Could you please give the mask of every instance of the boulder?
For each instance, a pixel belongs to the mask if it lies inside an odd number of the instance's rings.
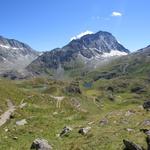
[[[124,146],[125,144],[125,149],[123,150],[142,150],[142,148],[138,145],[128,140],[123,140]]]
[[[52,150],[52,149],[51,145],[49,145],[47,140],[43,139],[35,139],[32,144],[30,149],[41,150]]]
[[[68,135],[72,130],[72,128],[70,127],[65,126],[59,135],[61,137]]]
[[[146,101],[145,101],[143,105],[143,108],[147,110],[150,110],[150,100]]]
[[[86,128],[82,128],[77,132],[83,135],[86,135],[91,129],[91,127],[84,127]]]
[[[150,120],[144,120],[144,122],[142,124],[145,126],[150,126]]]

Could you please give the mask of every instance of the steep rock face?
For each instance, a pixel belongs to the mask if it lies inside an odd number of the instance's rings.
[[[39,56],[39,53],[34,50],[29,46],[28,45],[13,39],[8,39],[1,36],[0,37],[0,74],[2,74],[6,72],[7,71],[13,70],[20,71],[22,70],[28,65],[35,59]]]
[[[51,69],[56,70],[61,68],[66,69],[78,68],[79,67],[87,66],[103,62],[101,61],[107,58],[107,59],[113,56],[117,56],[126,55],[130,52],[119,43],[117,41],[113,35],[107,32],[106,32],[101,31],[94,34],[85,35],[79,39],[73,40],[67,45],[60,49],[55,49],[51,51],[45,53],[39,57],[28,66],[27,69],[34,74],[40,74],[44,72],[46,71],[44,70]],[[41,71],[40,67],[41,68],[43,69]]]

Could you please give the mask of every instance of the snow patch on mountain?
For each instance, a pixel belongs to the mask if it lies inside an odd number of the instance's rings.
[[[101,56],[103,57],[107,58],[106,57],[119,56],[123,56],[128,55],[128,53],[119,51],[117,50],[111,50],[110,53],[105,53]]]
[[[12,47],[7,45],[0,45],[1,48],[10,49],[17,50],[21,49],[20,50],[22,49],[23,51],[23,48]]]

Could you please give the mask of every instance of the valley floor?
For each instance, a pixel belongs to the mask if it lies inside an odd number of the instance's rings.
[[[118,79],[117,81],[113,80],[107,81],[101,80],[95,83],[92,83],[92,87],[85,87],[83,82],[79,82],[79,86],[81,93],[68,93],[64,90],[71,84],[69,82],[55,81],[39,78],[27,81],[9,81],[2,79],[0,81],[0,93],[1,97],[0,102],[0,113],[2,116],[8,109],[7,103],[10,99],[15,107],[15,111],[11,115],[10,119],[0,127],[0,150],[25,150],[30,149],[32,142],[37,138],[43,138],[47,140],[54,150],[123,150],[124,146],[122,141],[124,139],[128,139],[140,145],[146,149],[147,145],[145,140],[146,136],[140,129],[149,129],[150,123],[150,114],[148,111],[144,110],[142,106],[144,101],[148,99],[149,84],[146,84],[146,93],[137,94],[132,92],[128,89],[138,85],[133,84],[123,88],[118,85],[116,86],[123,91],[119,91],[112,85],[122,84],[117,82],[121,80],[123,84],[124,80]],[[66,125],[67,126],[73,129],[66,135],[62,137],[58,136]],[[91,127],[88,133],[84,135],[78,133],[80,128]],[[17,122],[21,121],[24,120],[25,124],[19,125]],[[139,81],[143,83],[144,79]],[[76,86],[76,83],[71,85]]]

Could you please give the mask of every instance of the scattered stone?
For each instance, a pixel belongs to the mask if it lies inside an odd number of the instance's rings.
[[[150,101],[145,101],[143,105],[143,108],[147,110],[148,112],[150,109]]]
[[[135,130],[130,128],[129,128],[125,129],[129,132],[131,132]]]
[[[18,140],[18,137],[14,136],[16,137],[13,137],[13,140]]]
[[[27,103],[23,103],[21,104],[20,104],[19,108],[23,109],[23,108],[27,106]]]
[[[84,127],[86,128],[82,128],[77,132],[83,135],[86,135],[91,129],[91,127]]]
[[[52,150],[52,146],[48,144],[48,141],[44,139],[35,139],[32,144],[30,149],[43,150]]]
[[[88,122],[88,125],[92,125],[94,122],[93,120],[92,122]]]
[[[53,115],[58,115],[58,112],[53,112]]]
[[[126,117],[133,115],[135,113],[131,110],[128,110],[125,114]]]
[[[150,120],[145,120],[143,123],[144,126],[150,126]]]
[[[26,119],[23,119],[19,121],[16,121],[16,125],[21,126],[26,125],[24,124],[28,124],[27,123]]]
[[[7,128],[3,130],[6,132],[8,132],[10,130]]]
[[[72,130],[72,128],[70,127],[65,126],[60,134],[59,133],[60,137],[62,137],[68,135]]]
[[[71,98],[71,103],[73,107],[78,108],[81,106],[80,102],[78,102],[80,101],[75,98]]]
[[[144,109],[142,105],[140,105],[137,107],[141,110],[145,110]]]
[[[103,119],[99,122],[101,126],[102,125],[103,126],[108,124],[108,120],[105,118]]]
[[[124,146],[125,144],[125,149],[123,150],[142,150],[142,148],[138,145],[128,140],[123,140]]]

